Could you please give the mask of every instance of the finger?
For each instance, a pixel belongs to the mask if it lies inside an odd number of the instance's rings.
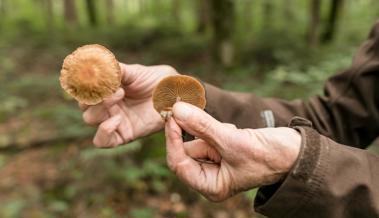
[[[96,104],[98,105],[90,106],[83,112],[83,118],[84,122],[90,125],[96,125],[104,121],[109,118],[109,116],[108,112],[103,104]]]
[[[189,141],[184,143],[184,149],[187,155],[194,159],[208,159],[216,163],[218,163],[221,161],[221,157],[219,153],[211,146],[203,140],[201,139],[195,139],[197,140]]]
[[[202,175],[201,173],[202,169],[198,163],[187,155],[184,150],[180,127],[176,124],[174,119],[170,118],[166,123],[165,130],[166,140],[167,158],[167,162],[170,169],[177,174],[177,175],[181,180],[194,188],[200,190],[199,183],[203,178],[198,178]]]
[[[116,130],[121,121],[121,117],[122,116],[118,115],[112,117],[100,124],[98,129],[95,135],[93,142],[96,147],[106,148],[109,147],[114,147],[118,145],[123,143],[123,141],[121,137],[117,132]]]
[[[217,150],[222,149],[226,137],[231,134],[233,129],[231,129],[227,126],[224,125],[199,108],[190,104],[182,102],[179,102],[174,104],[173,111],[173,116],[178,124],[186,131],[191,134],[208,142],[216,148]]]
[[[127,116],[122,116],[121,122],[117,128],[118,133],[121,135],[124,140],[124,143],[127,143],[133,140],[134,140],[134,134],[131,127],[132,127],[132,123],[130,121]],[[120,114],[124,114],[127,112],[122,111],[121,106],[117,104],[115,105],[114,105],[108,109],[109,113],[111,116],[115,116]]]
[[[89,105],[87,105],[83,103],[78,102],[78,105],[81,110],[84,111],[88,109]]]
[[[137,64],[128,64],[120,63],[122,79],[122,84],[127,86],[134,82],[137,78],[137,72],[140,72],[143,67],[145,67],[145,66]]]
[[[83,116],[83,120],[88,124],[92,125],[96,125],[100,123],[109,118],[109,113],[108,114],[107,108],[111,107],[118,102],[124,97],[124,90],[120,87],[114,94],[104,99],[104,101],[100,104],[98,104],[93,106],[89,106],[84,104],[79,103],[79,107],[84,108],[88,108],[84,111]],[[116,115],[116,113],[111,113],[110,115],[112,116]]]
[[[107,108],[111,107],[123,99],[125,95],[125,93],[124,89],[120,88],[118,88],[115,93],[114,93],[110,96],[106,98],[104,98],[103,103]]]

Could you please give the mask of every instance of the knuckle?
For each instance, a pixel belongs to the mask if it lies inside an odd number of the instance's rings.
[[[83,111],[85,111],[89,106],[83,103],[78,102],[78,107]]]
[[[236,125],[229,123],[224,123],[230,130],[234,130],[238,129],[236,126]]]
[[[211,131],[211,126],[212,128],[211,122],[207,119],[199,119],[198,124],[199,125],[195,125],[195,130],[200,133],[203,134],[207,133]]]
[[[176,173],[176,165],[174,161],[173,162],[172,158],[170,158],[169,154],[167,157],[167,165],[172,172]]]
[[[161,65],[162,71],[163,71],[169,74],[175,74],[176,72],[175,68],[171,67],[173,66],[167,65]]]
[[[87,109],[84,113],[83,111],[82,118],[84,121],[86,123],[90,125],[91,125],[95,124],[95,120],[94,120],[92,115]]]
[[[124,137],[123,140],[124,142],[122,143],[129,143],[133,141],[134,140],[132,136],[126,136],[128,137]]]
[[[94,146],[100,148],[100,147],[104,147],[104,145],[100,143],[100,141],[95,137],[93,140],[93,142]]]
[[[108,108],[116,104],[123,99],[124,95],[124,90],[120,88],[119,88],[114,94],[104,99],[103,104],[104,102],[104,105]]]
[[[254,142],[255,140],[256,142],[257,138],[255,130],[251,129],[242,129],[241,133],[244,134],[241,136],[253,139]]]
[[[134,63],[132,64],[127,65],[132,68],[138,68],[145,67],[143,65]]]
[[[99,126],[99,130],[106,134],[106,135],[110,135],[114,130],[111,126],[107,125],[104,123]]]
[[[108,144],[107,148],[108,147],[112,148],[117,147],[120,145],[116,143],[112,143]]]
[[[224,196],[219,192],[213,192],[211,193],[207,193],[205,196],[207,199],[213,202],[221,202],[225,200],[227,198]]]

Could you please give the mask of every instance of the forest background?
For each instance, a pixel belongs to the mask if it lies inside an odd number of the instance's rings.
[[[169,64],[182,73],[191,74],[205,81],[229,90],[252,92],[258,95],[288,99],[303,98],[322,93],[322,86],[326,78],[348,67],[357,48],[365,40],[371,27],[379,17],[379,1],[375,0],[155,0],[0,0],[0,218],[99,217],[128,217],[132,218],[187,217],[243,218],[256,216],[252,211],[253,190],[221,203],[211,203],[179,182],[166,166],[164,138],[161,132],[117,148],[108,150],[94,149],[91,139],[96,129],[84,124],[76,102],[64,94],[59,85],[58,78],[63,58],[80,45],[96,43],[105,45],[115,53],[119,61],[146,65]],[[379,152],[375,142],[370,151]]]

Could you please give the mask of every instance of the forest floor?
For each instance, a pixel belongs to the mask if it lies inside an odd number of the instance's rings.
[[[72,142],[57,149],[57,145],[51,145],[47,144],[41,147],[27,150],[17,153],[4,156],[7,160],[3,162],[0,172],[0,193],[1,217],[25,217],[29,218],[58,217],[78,217],[82,218],[123,217],[133,217],[137,218],[152,217],[160,218],[177,217],[205,218],[209,217],[220,218],[243,218],[252,217],[253,213],[251,208],[252,200],[243,195],[239,195],[222,203],[210,203],[178,184],[172,184],[173,177],[162,182],[169,184],[166,191],[157,192],[147,187],[150,182],[148,178],[139,180],[134,188],[126,187],[117,181],[107,178],[108,174],[99,171],[103,170],[99,159],[87,161],[83,160],[82,150],[84,144],[89,145],[91,141],[85,140],[81,143]],[[121,158],[133,158],[128,155]]]

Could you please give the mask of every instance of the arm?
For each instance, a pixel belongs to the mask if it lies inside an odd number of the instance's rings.
[[[260,188],[255,201],[255,207],[257,211],[271,218],[302,217],[323,217],[327,218],[348,217],[379,217],[379,157],[367,151],[339,144],[326,137],[319,134],[314,130],[308,127],[300,127],[296,127],[301,134],[302,138],[302,144],[300,154],[291,171],[283,182],[283,183]]]
[[[260,186],[255,202],[255,207],[257,211],[271,218],[290,218],[294,217],[321,218],[359,217],[364,218],[379,217],[379,157],[362,150],[339,144],[311,129],[309,121],[301,118],[293,118],[289,127],[250,129],[239,129],[230,124],[221,123],[198,108],[180,101],[173,106],[173,117],[166,124],[167,161],[169,166],[181,180],[213,201],[220,201],[242,191]],[[183,142],[181,134],[181,129],[197,137],[194,141]],[[208,159],[214,163],[197,162],[197,158]]]
[[[231,92],[227,92],[210,85],[205,85],[207,93],[207,106],[206,110],[214,117],[223,122],[233,123],[242,128],[251,128],[274,127],[286,126],[292,117],[297,116],[303,117],[311,121],[318,132],[333,139],[339,143],[359,145],[364,148],[371,143],[379,134],[379,112],[378,108],[379,96],[379,21],[373,28],[367,41],[360,47],[353,60],[351,67],[343,72],[328,79],[325,85],[325,96],[313,96],[307,100],[286,101],[272,98],[261,98],[252,94],[247,94]]]

